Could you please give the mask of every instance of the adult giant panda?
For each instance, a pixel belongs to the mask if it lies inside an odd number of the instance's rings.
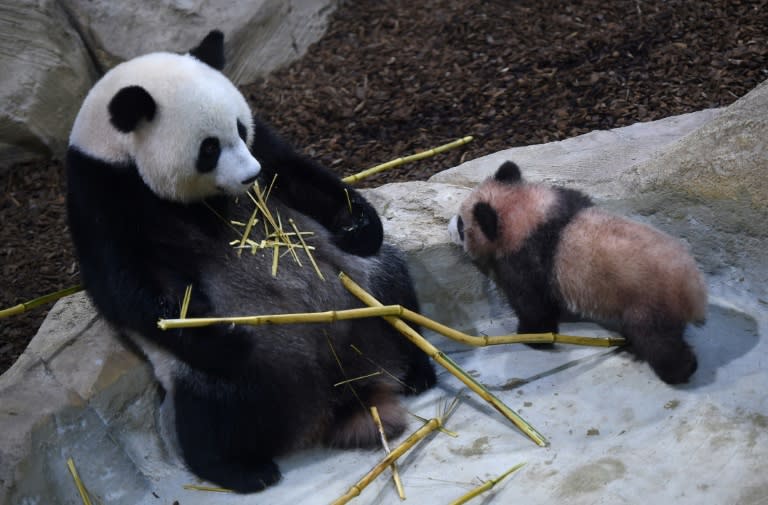
[[[525,182],[517,165],[508,161],[501,165],[494,176],[487,179],[470,194],[449,224],[449,233],[483,271],[492,274],[518,316],[518,333],[540,333],[557,332],[560,318],[575,315],[617,325],[636,355],[649,363],[659,377],[667,383],[686,382],[697,368],[696,356],[682,337],[686,323],[704,320],[707,303],[706,284],[687,248],[679,241],[649,226],[610,214],[594,206],[589,196],[575,190]]]
[[[427,357],[378,318],[324,324],[259,327],[227,326],[161,331],[157,319],[178,317],[185,286],[193,285],[188,317],[307,312],[360,306],[335,277],[342,270],[385,303],[417,308],[417,301],[402,253],[382,241],[382,226],[376,212],[359,193],[310,160],[296,153],[261,123],[255,124],[245,99],[220,71],[224,62],[222,33],[213,31],[190,54],[151,53],[113,67],[89,92],[75,121],[67,155],[69,223],[84,285],[99,313],[145,353],[165,391],[164,407],[172,414],[174,438],[189,469],[204,479],[238,492],[258,491],[281,477],[273,458],[285,452],[316,444],[344,447],[372,446],[379,438],[365,407],[376,404],[390,437],[402,432],[406,424],[397,394],[419,392],[435,384],[435,374]],[[268,205],[286,223],[292,218],[301,231],[315,234],[307,239],[325,281],[309,265],[280,260],[278,276],[272,276],[272,254],[238,254],[228,243],[238,237],[229,221],[247,221],[254,205],[242,196],[259,175],[270,181],[277,176]],[[260,226],[254,226],[250,237],[257,241],[267,237]],[[365,377],[348,386],[333,386],[346,378]]]

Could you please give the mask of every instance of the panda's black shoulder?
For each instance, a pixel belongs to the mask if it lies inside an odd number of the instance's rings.
[[[554,212],[550,217],[551,220],[566,224],[582,210],[594,206],[594,203],[588,195],[578,190],[558,186],[553,188],[556,198],[556,208]]]
[[[90,156],[74,145],[67,150],[65,165],[67,177],[68,204],[72,207],[81,207],[84,212],[98,212],[121,216],[114,224],[118,224],[127,218],[128,205],[141,209],[156,198],[143,182],[135,166],[130,163],[113,163]]]
[[[284,140],[273,130],[271,126],[257,117],[253,117],[254,133],[254,137],[251,147],[252,151],[259,161],[268,167],[291,159],[296,156],[294,149],[288,142]]]

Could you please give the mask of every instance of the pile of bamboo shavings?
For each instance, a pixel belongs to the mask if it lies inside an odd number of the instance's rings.
[[[230,241],[231,245],[238,249],[238,255],[244,250],[250,250],[252,255],[264,250],[272,250],[273,258],[271,272],[273,277],[277,277],[279,259],[286,254],[290,254],[297,265],[302,266],[302,263],[295,249],[300,249],[304,251],[318,276],[321,280],[325,279],[316,262],[312,253],[315,248],[307,244],[305,238],[314,234],[300,231],[293,220],[289,218],[289,223],[293,231],[284,230],[281,215],[273,215],[267,204],[268,199],[277,176],[274,177],[268,190],[264,194],[257,181],[247,195],[255,206],[250,218],[247,223],[232,221],[231,225],[244,228],[240,239]],[[260,221],[264,227],[264,238],[258,241],[251,239],[250,235],[253,229]]]

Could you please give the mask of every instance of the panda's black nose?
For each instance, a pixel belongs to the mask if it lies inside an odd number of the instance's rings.
[[[248,185],[252,183],[258,178],[258,174],[243,180],[242,182],[241,180],[241,184],[246,185]]]

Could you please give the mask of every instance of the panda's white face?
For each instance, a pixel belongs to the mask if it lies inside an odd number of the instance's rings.
[[[98,159],[117,164],[134,163],[147,186],[161,198],[182,202],[193,202],[218,194],[240,194],[247,190],[260,171],[260,165],[247,148],[253,138],[252,116],[246,101],[234,85],[221,73],[191,56],[168,53],[154,53],[127,61],[111,70],[96,84],[87,97],[75,122],[70,140],[71,145]]]

